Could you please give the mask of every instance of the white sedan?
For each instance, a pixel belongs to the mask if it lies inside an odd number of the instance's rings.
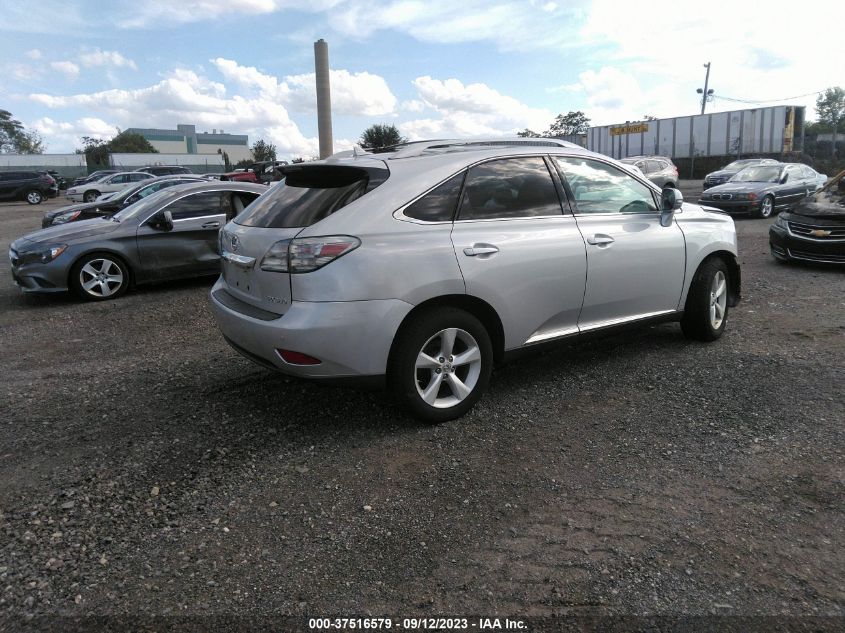
[[[96,181],[91,182],[68,189],[66,193],[67,198],[75,202],[93,202],[101,195],[107,193],[113,193],[121,190],[126,187],[154,177],[152,174],[141,172],[121,172],[104,177]]]

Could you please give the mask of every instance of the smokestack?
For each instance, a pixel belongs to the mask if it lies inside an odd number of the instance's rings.
[[[320,160],[333,154],[333,142],[331,112],[330,79],[329,68],[328,45],[322,38],[314,43],[318,121],[319,149]]]

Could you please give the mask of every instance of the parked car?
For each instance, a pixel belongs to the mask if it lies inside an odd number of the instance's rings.
[[[107,169],[105,170],[98,170],[87,176],[76,178],[70,185],[70,187],[76,187],[87,183],[96,181],[113,174],[119,173],[122,170],[116,169]]]
[[[219,227],[268,189],[264,186],[245,183],[216,183],[205,181],[168,188],[151,195],[127,207],[110,218],[98,218],[42,229],[12,242],[9,254],[14,282],[25,292],[50,293],[72,290],[84,299],[101,300],[118,298],[133,283],[139,284],[219,273],[218,236]]]
[[[67,179],[59,174],[57,170],[47,170],[47,174],[49,175],[56,181],[57,187],[59,191],[67,189]]]
[[[774,224],[770,225],[769,236],[771,253],[779,261],[799,261],[832,264],[845,264],[845,170],[827,184],[822,190],[803,200],[792,211],[781,213]]]
[[[233,181],[259,183],[258,175],[250,169],[236,169],[234,170],[220,175],[219,180],[224,181]]]
[[[818,189],[818,174],[806,165],[794,163],[778,163],[771,165],[760,165],[748,167],[733,175],[727,183],[713,187],[703,192],[699,200],[702,204],[715,207],[728,212],[748,213],[759,218],[769,218],[772,214],[792,207]]]
[[[659,187],[664,187],[675,188],[679,180],[679,171],[670,158],[659,156],[635,156],[622,159],[622,162],[636,166],[646,177]]]
[[[93,202],[75,204],[48,211],[42,219],[42,228],[65,223],[86,220],[98,217],[109,217],[125,207],[162,189],[181,184],[203,181],[199,176],[190,175],[182,176],[166,176],[148,179],[134,185],[129,186],[113,194],[104,194]]]
[[[153,178],[153,175],[145,172],[119,172],[91,182],[69,188],[66,192],[66,197],[73,201],[80,202],[94,202],[101,194],[109,192],[115,192],[139,182]]]
[[[707,174],[703,183],[703,189],[705,190],[718,185],[723,184],[728,181],[731,177],[743,169],[757,165],[774,165],[779,163],[778,160],[766,158],[750,158],[737,160],[732,162],[718,170]]]
[[[24,200],[33,205],[39,204],[46,198],[56,197],[58,193],[58,186],[54,178],[46,172],[40,171],[25,171],[0,171],[0,201],[9,201]]]
[[[493,364],[524,348],[637,323],[677,319],[689,338],[712,342],[724,333],[729,309],[740,299],[740,279],[735,228],[730,216],[682,202],[681,193],[640,179],[615,161],[572,144],[550,144],[547,139],[502,140],[502,145],[473,146],[461,141],[407,144],[383,153],[348,156],[284,167],[285,178],[221,230],[222,274],[210,293],[217,326],[234,349],[265,367],[309,379],[384,377],[401,404],[416,417],[435,423],[466,414],[487,388]]]
[[[148,166],[137,169],[134,171],[149,173],[155,176],[176,175],[183,175],[187,174],[189,175],[193,173],[189,168],[183,166],[173,165],[156,165],[152,166]]]

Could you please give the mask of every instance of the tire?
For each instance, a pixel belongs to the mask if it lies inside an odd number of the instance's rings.
[[[681,323],[682,331],[687,338],[706,342],[714,341],[721,337],[726,327],[728,312],[729,273],[726,264],[718,256],[705,261],[696,272],[688,294]]]
[[[71,269],[69,284],[76,293],[84,299],[92,301],[101,301],[115,299],[124,294],[130,284],[130,272],[128,267],[121,258],[109,253],[90,253],[79,259]]]
[[[101,193],[95,190],[89,190],[84,193],[83,197],[83,201],[87,203],[94,202]]]
[[[388,383],[399,404],[415,418],[428,423],[439,423],[461,417],[471,409],[488,387],[493,364],[493,351],[489,333],[478,319],[464,310],[443,307],[427,310],[414,317],[412,322],[401,329],[397,336],[388,365]],[[462,356],[467,362],[459,362]]]
[[[26,193],[25,198],[28,203],[32,205],[36,205],[41,203],[44,198],[42,194],[37,190],[31,190]]]
[[[773,196],[767,194],[762,200],[759,207],[755,213],[756,217],[765,219],[771,217],[774,213],[774,205],[775,201]]]

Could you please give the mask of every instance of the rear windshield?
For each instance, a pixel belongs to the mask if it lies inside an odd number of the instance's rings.
[[[296,228],[309,226],[338,211],[384,182],[389,174],[387,169],[353,167],[329,165],[315,165],[307,167],[297,167],[285,169],[285,178],[261,196],[233,220],[236,224],[262,228]]]

